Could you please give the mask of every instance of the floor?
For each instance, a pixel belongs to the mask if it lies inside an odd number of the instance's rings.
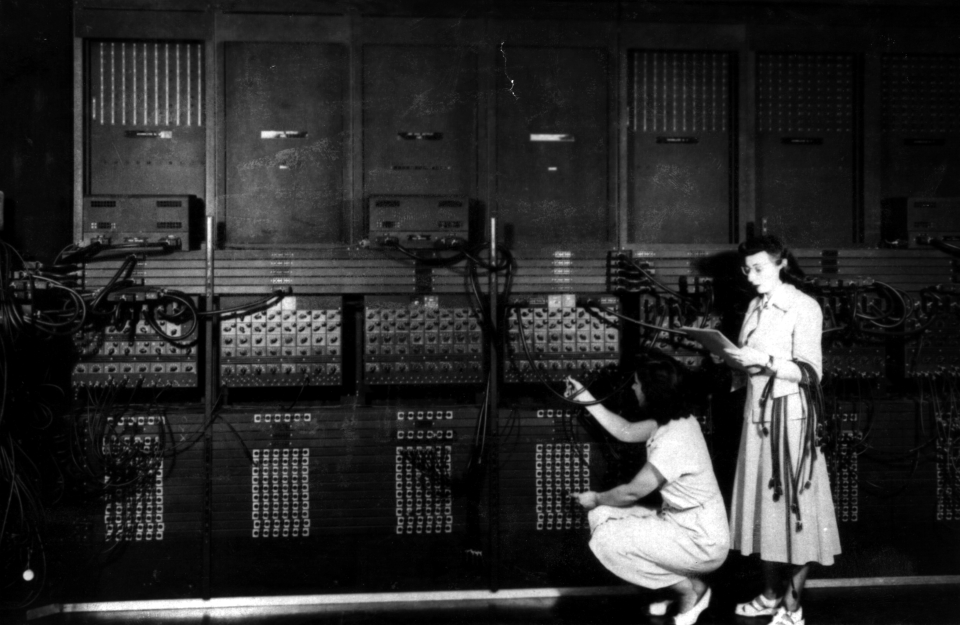
[[[653,617],[646,615],[644,595],[630,593],[616,596],[583,596],[522,600],[466,605],[453,602],[437,607],[425,607],[421,604],[354,609],[346,611],[312,606],[293,606],[285,608],[283,614],[267,613],[263,610],[240,609],[134,612],[111,612],[49,615],[26,620],[24,614],[0,614],[0,622],[11,625],[22,623],[42,625],[90,625],[110,623],[136,623],[146,625],[219,625],[224,624],[253,625],[441,625],[453,623],[461,625],[529,624],[546,625],[671,625],[671,617]],[[960,625],[960,584],[907,585],[807,588],[804,599],[805,623],[813,625]],[[715,586],[714,600],[698,621],[698,625],[763,625],[767,619],[747,619],[734,616],[732,610],[741,593]]]

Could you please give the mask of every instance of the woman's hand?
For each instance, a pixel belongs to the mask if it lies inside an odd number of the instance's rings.
[[[586,402],[593,401],[593,399],[589,392],[585,388],[581,382],[569,376],[565,380],[566,386],[564,396],[568,399],[575,401]]]
[[[591,510],[595,508],[599,505],[598,498],[598,494],[594,491],[587,491],[579,493],[573,493],[569,495],[570,498],[576,501],[586,510]]]
[[[745,346],[740,348],[728,348],[723,351],[730,356],[730,358],[745,368],[750,367],[764,367],[769,361],[769,355],[755,348],[749,346]]]

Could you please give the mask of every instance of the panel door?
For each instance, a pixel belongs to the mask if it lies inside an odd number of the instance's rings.
[[[630,52],[629,98],[629,207],[627,213],[628,240],[633,243],[728,243],[736,227],[732,188],[734,121],[732,59],[728,53],[716,52],[634,50]]]
[[[477,55],[470,47],[369,45],[364,47],[363,80],[364,194],[474,195],[476,187],[477,133]]]
[[[346,50],[339,44],[230,42],[224,45],[225,123],[225,186],[224,205],[227,244],[327,244],[345,241],[344,173],[346,161],[344,99],[346,88]]]
[[[203,198],[205,185],[205,115],[208,104],[204,99],[204,65],[203,44],[199,42],[158,41],[95,41],[87,43],[86,95],[88,178],[86,193],[92,195],[192,195]]]
[[[773,53],[758,55],[757,100],[757,211],[763,229],[780,236],[791,246],[841,246],[856,242],[857,215],[856,160],[856,123],[859,112],[855,110],[855,72],[853,56],[846,54]]]
[[[608,193],[608,178],[611,174],[608,146],[608,104],[609,60],[607,50],[598,48],[554,48],[506,47],[500,56],[498,69],[496,158],[497,202],[499,219],[504,227],[506,241],[515,248],[529,246],[608,245],[612,237],[610,222],[611,200]]]
[[[960,197],[960,70],[960,55],[935,55],[899,54],[883,56],[881,60],[882,81],[881,106],[883,140],[881,189],[884,199],[910,197]]]

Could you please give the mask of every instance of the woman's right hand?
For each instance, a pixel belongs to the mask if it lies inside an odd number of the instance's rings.
[[[565,380],[566,386],[564,396],[573,401],[578,401],[578,397],[582,396],[585,392],[585,388],[581,382],[569,376]]]
[[[599,504],[598,497],[598,493],[594,491],[587,491],[579,493],[572,493],[568,495],[570,499],[580,504],[585,510],[589,511],[595,509]]]

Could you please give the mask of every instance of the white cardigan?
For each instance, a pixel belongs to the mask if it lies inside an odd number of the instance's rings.
[[[766,297],[760,296],[751,301],[739,335],[739,346],[749,346],[774,357],[775,380],[772,391],[775,398],[799,393],[800,369],[793,361],[800,360],[812,365],[818,376],[822,379],[822,354],[821,341],[823,317],[822,310],[816,301],[788,283],[781,283]],[[765,368],[760,372],[749,376],[747,404],[749,411],[759,418],[759,401],[770,376],[770,370]],[[735,389],[743,384],[743,376],[738,376],[740,381],[735,380]],[[792,419],[801,415],[791,415]]]

